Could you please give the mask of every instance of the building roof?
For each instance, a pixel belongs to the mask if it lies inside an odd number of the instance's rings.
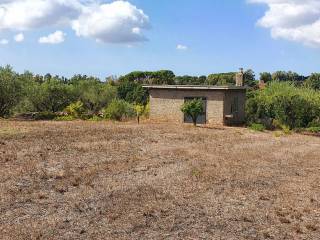
[[[169,89],[182,90],[246,90],[247,88],[248,87],[230,86],[221,86],[203,85],[143,85],[143,88],[148,89],[166,89],[171,90]]]

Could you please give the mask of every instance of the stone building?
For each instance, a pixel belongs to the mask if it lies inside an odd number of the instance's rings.
[[[204,124],[208,123],[213,124],[234,125],[241,124],[245,121],[245,111],[246,89],[243,85],[243,73],[239,72],[236,77],[237,86],[217,86],[171,85],[154,85],[144,86],[145,89],[148,89],[150,96],[150,118],[153,119],[192,123],[191,119],[183,114],[180,109],[184,102],[196,98],[202,98],[204,105],[204,112],[198,119],[198,124]]]

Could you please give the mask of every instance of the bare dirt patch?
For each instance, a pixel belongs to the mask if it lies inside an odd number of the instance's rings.
[[[276,137],[271,133],[254,133],[247,129],[235,128],[194,128],[189,126],[145,123],[139,126],[132,123],[121,124],[82,122],[22,122],[0,121],[0,239],[229,239],[320,239],[320,138],[293,134],[289,136]]]

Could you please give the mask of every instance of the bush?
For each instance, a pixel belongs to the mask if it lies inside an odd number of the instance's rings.
[[[35,111],[43,112],[45,111],[56,112],[61,111],[67,107],[71,102],[75,101],[73,91],[73,86],[65,84],[62,80],[54,78],[51,79],[41,84],[36,84],[30,92],[29,95],[29,99],[32,103],[34,107]]]
[[[52,112],[36,112],[38,113],[33,113],[32,116],[33,119],[36,120],[54,120],[57,116],[58,115]]]
[[[274,119],[276,120],[273,120],[272,124],[272,128],[275,129],[282,130],[283,133],[287,135],[290,134],[291,134],[291,128],[288,126],[283,124],[278,120]]]
[[[148,102],[144,109],[143,115],[145,118],[149,118],[150,114],[150,102]]]
[[[95,115],[93,116],[87,120],[90,121],[94,121],[92,122],[101,121],[104,119],[98,116]]]
[[[136,104],[135,106],[134,104],[134,108],[136,115],[138,123],[139,125],[140,121],[140,118],[143,114],[145,110],[145,106],[140,104]]]
[[[257,91],[248,99],[246,107],[247,119],[248,123],[260,123],[269,128],[265,123],[277,120],[280,125],[286,126],[291,129],[298,128],[306,128],[309,124],[320,116],[320,92],[306,88],[298,88],[289,83],[272,82],[267,88]]]
[[[79,100],[83,103],[83,108],[87,111],[97,114],[100,110],[108,105],[117,95],[117,88],[109,84],[103,83],[96,79],[92,78],[87,78],[83,76],[75,76],[72,81],[74,81],[74,91],[77,98]]]
[[[316,127],[320,127],[320,117],[315,119],[307,126],[310,128]]]
[[[320,127],[310,127],[305,130],[312,133],[320,133]]]
[[[59,116],[53,119],[56,121],[72,121],[76,119],[74,116],[68,115],[66,116]]]
[[[248,127],[252,130],[262,132],[266,130],[266,127],[262,124],[254,123],[252,124]]]
[[[85,110],[82,102],[80,101],[75,102],[77,103],[73,103],[69,105],[65,108],[65,111],[68,115],[73,117],[74,118],[82,118],[80,117],[84,114]]]
[[[109,106],[103,110],[103,117],[109,119],[119,121],[126,119],[131,118],[135,116],[135,111],[133,105],[123,100],[115,99],[109,104]]]

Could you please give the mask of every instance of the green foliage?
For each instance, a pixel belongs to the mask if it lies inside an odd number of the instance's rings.
[[[145,106],[140,104],[136,104],[138,105],[134,105],[134,108],[137,118],[138,125],[140,122],[140,118],[143,114],[145,110]]]
[[[142,116],[143,112],[144,112],[145,106],[140,104],[138,104],[134,106],[134,110],[135,110],[137,116]]]
[[[320,93],[310,89],[296,87],[292,84],[284,82],[271,82],[268,87],[262,90],[256,91],[250,99],[248,99],[246,108],[248,121],[250,123],[262,123],[266,126],[269,125],[265,123],[275,119],[282,125],[287,126],[291,129],[296,128],[303,128],[307,126],[315,119],[320,116]]]
[[[236,73],[234,72],[230,72],[228,73],[210,74],[207,79],[206,82],[207,85],[219,85],[217,86],[226,85],[235,85],[235,79]],[[246,86],[253,87],[257,85],[257,81],[255,79],[255,73],[253,72],[254,71],[250,69],[244,72],[244,83]]]
[[[262,132],[266,130],[266,127],[262,124],[254,123],[252,124],[248,127],[252,130]]]
[[[308,127],[320,127],[320,115],[319,117],[314,119],[313,121],[309,123]]]
[[[175,75],[172,71],[168,70],[159,70],[161,71],[149,72],[136,71],[128,74],[119,78],[119,82],[134,82],[142,84],[151,84],[166,85],[164,84],[170,85],[174,84],[174,81]]]
[[[272,81],[272,77],[271,73],[267,72],[264,72],[260,73],[260,80],[264,82],[265,83],[271,82]]]
[[[150,112],[150,102],[148,102],[146,106],[145,104],[143,115],[145,118],[149,118]]]
[[[282,125],[282,130],[284,134],[289,135],[292,133],[291,128],[290,127],[286,125]]]
[[[33,88],[29,93],[29,98],[33,105],[35,111],[47,111],[56,112],[61,111],[71,103],[75,101],[75,97],[73,93],[73,89],[72,86],[65,84],[60,80],[56,78],[51,78],[51,79],[41,84],[35,84]]]
[[[250,69],[244,72],[244,84],[245,86],[254,87],[257,85],[257,81],[255,79],[255,74],[253,70]]]
[[[146,104],[148,97],[146,90],[144,90],[141,84],[136,82],[128,81],[123,81],[125,82],[120,82],[118,86],[118,98],[122,99],[130,103],[141,104]]]
[[[197,76],[190,76],[187,75],[183,76],[177,76],[174,81],[176,85],[202,85],[206,84],[207,80],[207,77],[205,76],[195,77]]]
[[[211,85],[235,85],[235,77],[236,73],[235,72],[231,72],[229,73],[224,73],[214,74],[210,74],[207,79],[206,84]]]
[[[310,127],[305,130],[312,133],[320,133],[320,127]]]
[[[203,101],[200,99],[192,99],[194,100],[187,101],[182,105],[181,110],[186,115],[191,117],[194,125],[196,126],[198,116],[200,116],[203,112],[204,109],[203,105]]]
[[[66,116],[58,116],[53,119],[56,121],[74,121],[76,118],[74,116],[68,115]]]
[[[5,67],[0,67],[0,117],[5,117],[9,115],[12,108],[16,106],[18,104],[22,97],[22,83],[19,81],[18,76],[9,65]]]
[[[311,88],[315,90],[320,90],[320,73],[313,73],[305,82],[305,86]]]
[[[130,118],[136,115],[135,114],[135,113],[133,105],[121,99],[114,99],[109,105],[108,107],[103,110],[103,114],[105,118],[113,120],[119,121]]]
[[[75,118],[81,118],[85,111],[84,106],[84,104],[80,101],[76,101],[78,102],[72,103],[70,105],[66,107],[64,111],[70,116],[74,117]]]
[[[93,116],[87,120],[90,121],[94,121],[92,122],[102,121],[103,119],[104,118],[95,115]]]
[[[305,79],[305,77],[298,74],[294,72],[290,71],[286,72],[287,71],[277,71],[272,74],[272,79],[273,81],[284,82],[289,82],[293,83],[297,86],[300,86],[303,82]]]
[[[54,120],[57,116],[58,115],[52,112],[44,111],[46,112],[40,112],[34,113],[32,117],[33,117],[33,119],[38,121],[43,120]]]
[[[97,79],[79,75],[77,75],[71,79],[70,83],[73,83],[73,89],[76,99],[81,101],[83,103],[83,107],[88,111],[96,114],[103,108],[107,106],[117,95],[117,88],[109,84],[101,82]]]

